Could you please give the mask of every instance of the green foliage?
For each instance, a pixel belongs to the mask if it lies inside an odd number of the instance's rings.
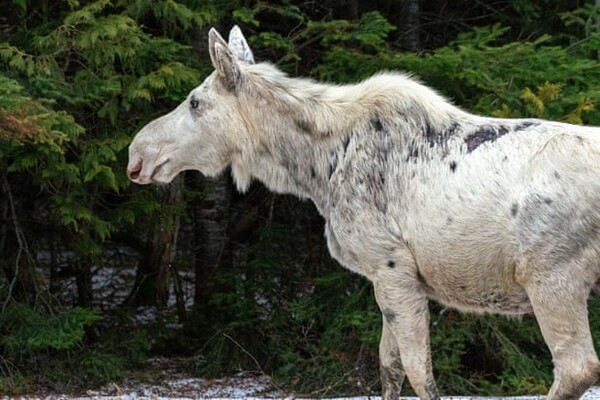
[[[490,395],[501,393],[516,395],[543,393],[548,390],[552,375],[552,371],[550,354],[543,346],[543,339],[533,316],[527,316],[519,319],[496,316],[476,316],[461,314],[435,305],[432,309],[432,347],[435,361],[434,368],[443,393],[469,393],[483,395]]]
[[[144,329],[131,330],[131,322],[123,321],[123,325],[116,329],[112,328],[104,332],[101,340],[96,347],[88,348],[74,354],[68,359],[66,365],[63,369],[69,371],[75,371],[75,376],[80,385],[108,381],[115,381],[123,378],[126,369],[140,367],[147,359],[150,349],[149,335]]]
[[[600,47],[600,32],[598,28],[597,22],[600,15],[600,7],[590,3],[587,3],[574,10],[560,13],[561,18],[567,31],[561,34],[557,34],[557,36],[564,36],[570,45],[566,49],[581,56],[591,58],[597,58]]]
[[[322,35],[321,44],[327,46],[338,43],[349,44],[351,48],[353,44],[358,44],[364,49],[369,50],[380,51],[385,48],[385,40],[389,32],[395,29],[380,13],[375,11],[366,13],[361,16],[360,20],[354,23],[346,20],[336,20],[324,22],[309,21],[307,25],[307,33],[314,34],[316,33]]]
[[[39,312],[22,303],[16,303],[5,308],[0,316],[0,324],[3,334],[0,342],[7,352],[14,354],[20,354],[48,349],[62,350],[73,348],[84,336],[84,329],[102,318],[97,312],[76,307],[56,315],[46,315]]]
[[[11,91],[18,99],[4,101],[13,104],[12,111],[0,109],[0,116],[7,114],[4,124],[0,121],[0,138],[8,136],[11,140],[2,142],[0,149],[3,160],[8,160],[5,171],[26,173],[36,177],[39,187],[52,195],[55,217],[74,235],[73,248],[80,257],[98,257],[101,243],[141,215],[140,211],[154,209],[146,206],[133,206],[137,201],[154,202],[137,198],[123,204],[136,208],[128,212],[121,202],[107,205],[106,198],[109,193],[121,193],[129,187],[123,168],[126,149],[132,134],[140,123],[148,119],[147,113],[155,95],[165,100],[182,98],[198,81],[199,71],[190,67],[193,54],[190,48],[175,41],[150,36],[133,17],[144,18],[150,13],[161,20],[170,19],[169,31],[188,29],[193,24],[203,24],[211,20],[206,11],[195,11],[173,1],[155,1],[152,8],[146,4],[100,0],[92,2],[74,2],[56,8],[52,23],[41,25],[31,32],[29,40],[15,44],[0,43],[0,60],[9,76],[27,78],[27,86],[20,86],[14,80],[2,90]],[[15,118],[20,121],[18,126],[9,125]],[[23,108],[34,111],[22,116]],[[48,104],[60,110],[49,109],[41,104]],[[87,121],[84,129],[77,121]]]
[[[102,318],[100,314],[96,311],[76,307],[55,313],[37,310],[24,303],[10,303],[0,312],[0,364],[4,364],[0,371],[0,392],[5,394],[12,393],[18,393],[26,388],[30,383],[26,375],[43,372],[48,377],[58,378],[56,382],[72,380],[75,375],[72,371],[83,371],[76,368],[66,368],[71,354],[82,346],[87,328]]]
[[[383,69],[411,71],[431,86],[441,91],[462,106],[474,112],[491,115],[498,110],[507,109],[513,111],[524,107],[524,102],[531,104],[532,97],[524,95],[531,86],[539,88],[550,85],[561,88],[560,99],[544,110],[532,108],[528,111],[514,112],[510,116],[530,116],[577,121],[577,117],[585,117],[584,122],[594,124],[600,123],[600,113],[591,107],[594,98],[598,97],[597,83],[600,79],[600,65],[594,60],[577,56],[561,46],[551,45],[551,36],[543,36],[531,42],[516,42],[500,45],[495,45],[507,32],[506,28],[495,25],[491,27],[476,28],[471,32],[462,34],[447,46],[437,49],[432,54],[397,53],[390,50],[379,52],[375,56],[344,47],[332,47],[325,55],[325,64],[315,69],[315,73],[321,78],[330,80],[334,77],[341,77],[346,81],[355,81]],[[573,111],[577,116],[567,118]]]
[[[151,343],[146,331],[139,329],[131,332],[131,322],[125,319],[120,322],[118,327],[102,328],[97,323],[104,318],[98,311],[77,307],[55,313],[36,310],[22,303],[14,303],[7,306],[0,315],[0,393],[23,393],[31,383],[31,375],[40,376],[42,381],[47,381],[49,386],[57,390],[67,390],[76,387],[121,379],[126,369],[140,366],[147,358]],[[93,346],[86,344],[86,332],[93,326],[96,331],[102,331],[101,340]]]
[[[49,163],[55,162],[64,156],[67,150],[66,146],[75,141],[83,131],[82,127],[75,123],[74,119],[64,111],[54,111],[51,107],[51,102],[41,99],[34,99],[26,95],[22,86],[15,80],[0,74],[0,163],[8,172],[19,171],[41,166],[45,159]]]
[[[587,116],[591,113],[596,111],[595,103],[590,97],[584,96],[580,96],[577,103],[571,111],[565,110],[563,105],[565,101],[562,94],[563,84],[545,82],[537,87],[534,92],[528,87],[522,90],[521,103],[516,105],[517,109],[511,109],[504,103],[501,109],[492,111],[492,115],[499,117],[509,118],[520,117],[532,117],[548,119],[563,120],[568,123],[575,124],[584,124],[583,116]],[[561,115],[566,112],[566,115]]]
[[[198,83],[208,62],[198,61],[189,43],[190,27],[209,23],[218,15],[213,7],[202,2],[191,1],[187,4],[170,0],[142,1],[100,1],[59,1],[48,8],[46,2],[18,1],[11,34],[6,39],[0,35],[0,167],[2,176],[16,197],[21,191],[35,194],[34,198],[16,198],[18,219],[31,212],[26,206],[31,200],[43,206],[47,223],[68,239],[63,245],[72,265],[103,265],[103,244],[115,234],[122,234],[137,224],[143,226],[160,207],[156,189],[132,190],[124,172],[127,154],[127,146],[136,130],[154,116],[167,111]],[[21,385],[17,379],[40,371],[29,367],[32,362],[55,372],[53,382],[88,382],[94,379],[113,379],[131,364],[117,351],[91,347],[81,341],[85,328],[98,318],[98,313],[82,308],[58,310],[49,315],[37,313],[38,305],[24,302],[0,312],[3,339],[0,351],[13,363],[3,385]],[[1,244],[8,237],[20,237],[19,247],[26,242],[36,243],[36,235],[27,225],[9,222],[2,231]],[[27,268],[25,257],[17,256],[16,264],[2,264],[1,273]],[[47,359],[50,352],[58,352],[59,361],[51,368]],[[1,257],[12,257],[14,249],[0,246]],[[0,275],[0,287],[5,287],[4,275]],[[79,377],[72,372],[79,362]],[[39,301],[32,290],[31,303]],[[84,348],[74,355],[74,345]],[[147,348],[140,340],[136,345],[141,349]],[[28,323],[19,325],[19,319]]]

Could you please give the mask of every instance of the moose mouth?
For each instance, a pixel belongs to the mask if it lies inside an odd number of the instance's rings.
[[[128,168],[127,173],[130,180],[136,183],[141,184],[148,184],[154,182],[162,182],[157,177],[163,169],[163,168],[170,160],[170,158],[167,158],[159,164],[153,167],[151,163],[144,163],[143,159],[141,159],[132,167]],[[142,174],[145,169],[146,174]]]

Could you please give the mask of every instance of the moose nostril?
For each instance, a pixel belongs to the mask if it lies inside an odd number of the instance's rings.
[[[129,179],[134,180],[138,178],[140,174],[142,167],[142,161],[140,160],[136,165],[130,168],[127,172]]]
[[[141,171],[130,171],[129,176],[130,179],[133,180],[137,179],[139,176],[139,172]]]

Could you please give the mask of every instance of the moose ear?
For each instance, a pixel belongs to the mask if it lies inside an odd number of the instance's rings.
[[[209,32],[209,52],[212,63],[219,76],[227,88],[234,89],[240,80],[241,74],[240,68],[236,58],[229,48],[227,43],[213,27]]]
[[[217,42],[214,47],[215,57],[214,66],[220,77],[227,88],[232,90],[236,88],[241,78],[241,73],[239,65],[235,57],[229,48],[224,46]]]
[[[228,46],[231,50],[238,60],[243,61],[250,64],[254,64],[255,62],[253,54],[239,26],[235,25],[230,31],[229,35]]]
[[[217,68],[217,63],[215,51],[215,46],[218,42],[221,46],[227,47],[227,42],[223,38],[217,31],[215,28],[211,28],[208,35],[209,39],[209,52],[211,61],[216,70]]]

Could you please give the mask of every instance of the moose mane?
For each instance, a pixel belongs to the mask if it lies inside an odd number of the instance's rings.
[[[357,125],[369,120],[375,113],[382,118],[407,118],[418,119],[434,129],[441,129],[451,120],[461,119],[467,114],[446,99],[411,76],[393,72],[382,72],[355,84],[340,85],[319,83],[307,78],[293,78],[269,63],[248,64],[245,69],[245,91],[251,101],[258,99],[264,102],[265,109],[278,111],[282,115],[290,115],[296,126],[314,136],[324,137],[346,133]]]

